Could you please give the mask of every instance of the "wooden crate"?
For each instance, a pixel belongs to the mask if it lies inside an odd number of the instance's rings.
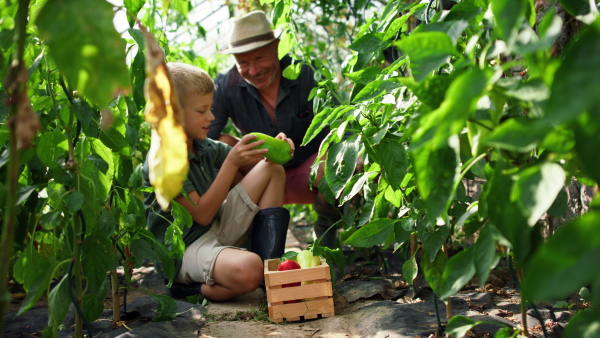
[[[325,260],[321,259],[321,265],[311,268],[282,271],[277,271],[279,263],[278,258],[264,261],[264,273],[269,315],[270,319],[275,322],[290,321],[298,321],[302,319],[311,319],[334,316],[334,304],[332,296],[333,292],[331,281],[330,267]],[[310,284],[283,288],[282,284],[297,283],[298,282],[313,282]],[[298,300],[296,303],[284,303],[284,301]]]

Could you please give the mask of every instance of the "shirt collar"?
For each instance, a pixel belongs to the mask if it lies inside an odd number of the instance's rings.
[[[204,153],[206,148],[210,147],[210,142],[206,139],[203,140],[195,139],[193,141],[193,147],[194,151],[188,151],[188,160],[192,160],[200,157],[199,155],[203,154]]]

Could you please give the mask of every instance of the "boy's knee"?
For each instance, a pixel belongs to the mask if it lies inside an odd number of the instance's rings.
[[[241,284],[248,287],[248,292],[255,290],[259,286],[263,279],[263,265],[261,260],[259,256],[255,254],[251,254],[246,256],[246,257],[238,262],[240,271],[240,276],[242,280]]]

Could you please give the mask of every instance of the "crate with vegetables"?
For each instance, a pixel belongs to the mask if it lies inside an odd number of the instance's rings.
[[[313,319],[321,317],[329,317],[334,315],[333,291],[331,281],[330,267],[325,260],[318,256],[313,256],[311,249],[300,251],[296,256],[284,255],[285,258],[265,260],[264,272],[269,316],[271,320],[276,322],[289,321],[298,321],[302,319]]]

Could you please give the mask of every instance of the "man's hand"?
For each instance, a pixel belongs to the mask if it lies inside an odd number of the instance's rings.
[[[295,146],[293,140],[289,138],[283,133],[279,133],[276,137],[278,139],[286,141],[291,147],[291,154],[292,158],[293,158],[295,150]]]

